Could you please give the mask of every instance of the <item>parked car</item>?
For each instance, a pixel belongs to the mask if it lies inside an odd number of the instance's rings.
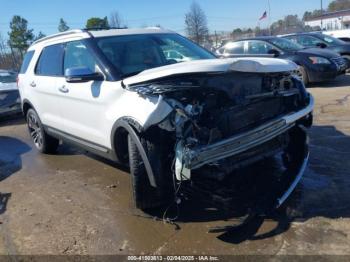
[[[326,35],[329,35],[336,38],[341,40],[345,42],[350,42],[350,29],[341,29],[343,30],[326,31],[322,31],[320,32]]]
[[[276,57],[293,61],[299,66],[299,73],[305,84],[312,82],[317,82],[326,81],[334,78],[339,75],[344,74],[348,66],[347,62],[337,53],[329,50],[322,50],[318,48],[306,48],[296,43],[283,38],[272,36],[265,37],[259,37],[241,40],[228,43],[217,51],[217,55],[222,58],[243,56],[248,57],[252,56],[257,57]]]
[[[283,38],[288,39],[305,47],[310,47],[308,48],[316,47],[321,48],[339,53],[342,57],[347,59],[347,61],[350,61],[350,43],[343,41],[332,36],[320,33],[299,33],[297,34],[293,34],[282,36]]]
[[[19,95],[19,93],[16,82],[17,74],[14,72],[7,70],[0,70],[0,119],[11,114],[21,113],[21,103]]]
[[[132,180],[134,200],[137,207],[143,209],[155,207],[173,200],[184,185],[192,186],[193,177],[200,180],[211,175],[211,181],[216,181],[243,167],[248,166],[268,157],[281,157],[286,168],[292,172],[278,189],[278,196],[273,207],[279,206],[290,194],[302,176],[308,159],[307,137],[306,128],[312,125],[313,98],[306,90],[302,82],[290,73],[298,67],[292,62],[285,60],[265,58],[218,59],[209,52],[180,35],[163,29],[112,29],[98,31],[74,30],[43,38],[37,41],[28,49],[19,76],[19,84],[22,101],[22,106],[35,147],[42,153],[55,153],[61,139],[129,167]],[[166,58],[164,51],[169,49],[168,45],[181,47],[194,61],[176,63]]]

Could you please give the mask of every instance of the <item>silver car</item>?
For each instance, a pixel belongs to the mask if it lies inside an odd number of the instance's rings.
[[[18,113],[21,112],[20,100],[19,91],[16,82],[17,74],[14,72],[6,70],[0,70],[0,120],[5,116]]]

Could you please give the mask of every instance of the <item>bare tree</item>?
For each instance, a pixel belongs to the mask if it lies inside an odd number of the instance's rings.
[[[7,43],[7,42],[0,33],[0,69],[9,69],[13,70],[14,69],[18,69],[20,65],[21,61],[21,59],[19,53],[14,51]]]
[[[207,37],[208,35],[208,31],[207,20],[206,16],[204,12],[201,8],[198,3],[194,2],[191,5],[189,12],[185,15],[185,22],[186,30],[188,37],[194,41],[199,44],[202,44]]]
[[[110,27],[119,28],[125,28],[127,27],[123,20],[117,11],[113,11],[110,15],[109,19],[109,23]]]

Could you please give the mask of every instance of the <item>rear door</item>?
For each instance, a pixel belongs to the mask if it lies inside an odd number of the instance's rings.
[[[59,106],[57,102],[57,96],[58,92],[56,86],[58,80],[63,78],[63,62],[64,44],[56,44],[45,47],[42,51],[34,69],[34,74],[30,74],[27,80],[28,88],[30,89],[31,99],[30,99],[39,115],[41,120],[44,125],[54,127],[59,129],[64,128]]]

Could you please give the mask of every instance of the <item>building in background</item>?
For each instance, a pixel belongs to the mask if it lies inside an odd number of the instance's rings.
[[[312,18],[309,19],[305,21],[305,26],[316,27],[318,26],[324,30],[329,30],[350,29],[350,9],[346,10],[324,13],[323,15]]]

